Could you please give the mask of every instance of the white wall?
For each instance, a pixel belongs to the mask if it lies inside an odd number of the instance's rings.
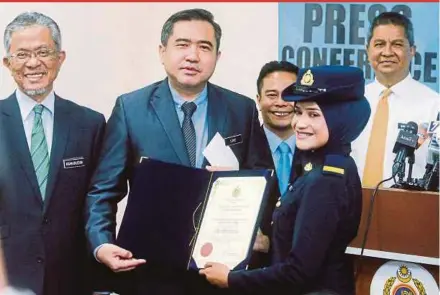
[[[2,33],[7,24],[17,15],[24,11],[34,10],[47,14],[58,23],[62,31],[63,47],[67,54],[67,58],[56,81],[55,90],[59,95],[102,112],[108,117],[118,95],[144,86],[165,77],[165,73],[158,57],[158,50],[161,28],[166,19],[173,13],[183,9],[198,7],[210,10],[224,31],[221,45],[222,55],[211,81],[222,86],[254,98],[256,90],[255,82],[261,66],[266,62],[277,58],[278,30],[277,3],[194,3],[36,3],[0,3],[0,29]],[[6,97],[15,89],[15,85],[6,68],[2,67],[0,79],[0,98]],[[1,46],[1,56],[5,54],[3,46]]]
[[[162,25],[170,15],[180,10],[199,7],[211,10],[223,31],[221,46],[222,55],[210,81],[253,98],[256,93],[256,80],[261,67],[268,61],[278,59],[278,3],[96,3],[0,3],[0,29],[3,37],[4,28],[18,14],[25,11],[39,11],[53,18],[59,25],[62,33],[63,47],[67,54],[67,58],[55,83],[55,91],[61,96],[101,112],[108,118],[118,95],[142,87],[165,77],[165,73],[158,57],[158,49]],[[6,68],[2,67],[0,73],[0,99],[8,96],[15,90],[15,84]],[[119,206],[118,219],[120,221],[125,208],[125,199]],[[0,54],[5,55],[3,45]]]

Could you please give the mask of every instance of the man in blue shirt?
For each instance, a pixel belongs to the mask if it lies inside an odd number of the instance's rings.
[[[264,65],[260,71],[257,81],[257,102],[262,115],[263,122],[262,129],[266,136],[266,140],[265,147],[271,154],[277,177],[278,185],[272,192],[264,213],[260,231],[257,237],[250,265],[251,268],[260,267],[269,264],[269,257],[266,253],[269,249],[269,241],[268,236],[271,229],[272,212],[280,197],[284,194],[290,181],[292,162],[295,149],[295,139],[294,132],[291,126],[294,108],[292,103],[284,101],[281,96],[282,91],[296,81],[297,75],[299,70],[298,67],[286,61],[271,61]]]
[[[258,103],[263,119],[263,127],[272,156],[273,161],[276,169],[280,192],[281,196],[285,191],[289,182],[289,178],[295,145],[295,139],[291,125],[294,110],[292,104],[283,100],[281,96],[282,91],[288,86],[295,82],[299,71],[298,67],[286,61],[273,61],[264,65],[260,72],[257,82],[258,91],[257,98]]]

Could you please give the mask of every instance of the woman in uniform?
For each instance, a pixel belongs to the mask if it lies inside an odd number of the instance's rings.
[[[296,177],[288,191],[278,203],[273,215],[273,228],[271,240],[271,266],[253,270],[230,271],[225,265],[217,263],[208,263],[200,272],[210,283],[222,288],[228,288],[235,294],[306,294],[314,292],[323,292],[327,294],[350,295],[355,294],[354,273],[352,261],[345,253],[346,247],[357,235],[362,209],[362,197],[361,184],[354,160],[350,157],[351,143],[363,130],[370,116],[370,106],[364,96],[364,87],[365,83],[362,70],[353,67],[335,66],[320,66],[300,70],[297,82],[283,91],[283,100],[294,102],[294,114],[292,125],[296,135],[296,148],[294,164]]]

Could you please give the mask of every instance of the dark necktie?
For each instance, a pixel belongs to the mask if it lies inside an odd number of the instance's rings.
[[[196,159],[196,137],[194,125],[191,118],[198,106],[193,102],[185,102],[181,107],[184,114],[183,124],[182,125],[182,129],[187,150],[190,161],[192,167],[195,167]]]

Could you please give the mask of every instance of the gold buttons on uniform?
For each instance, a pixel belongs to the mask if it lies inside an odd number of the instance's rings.
[[[304,166],[304,171],[308,172],[312,170],[313,168],[312,162],[311,164],[310,162],[308,163]]]

